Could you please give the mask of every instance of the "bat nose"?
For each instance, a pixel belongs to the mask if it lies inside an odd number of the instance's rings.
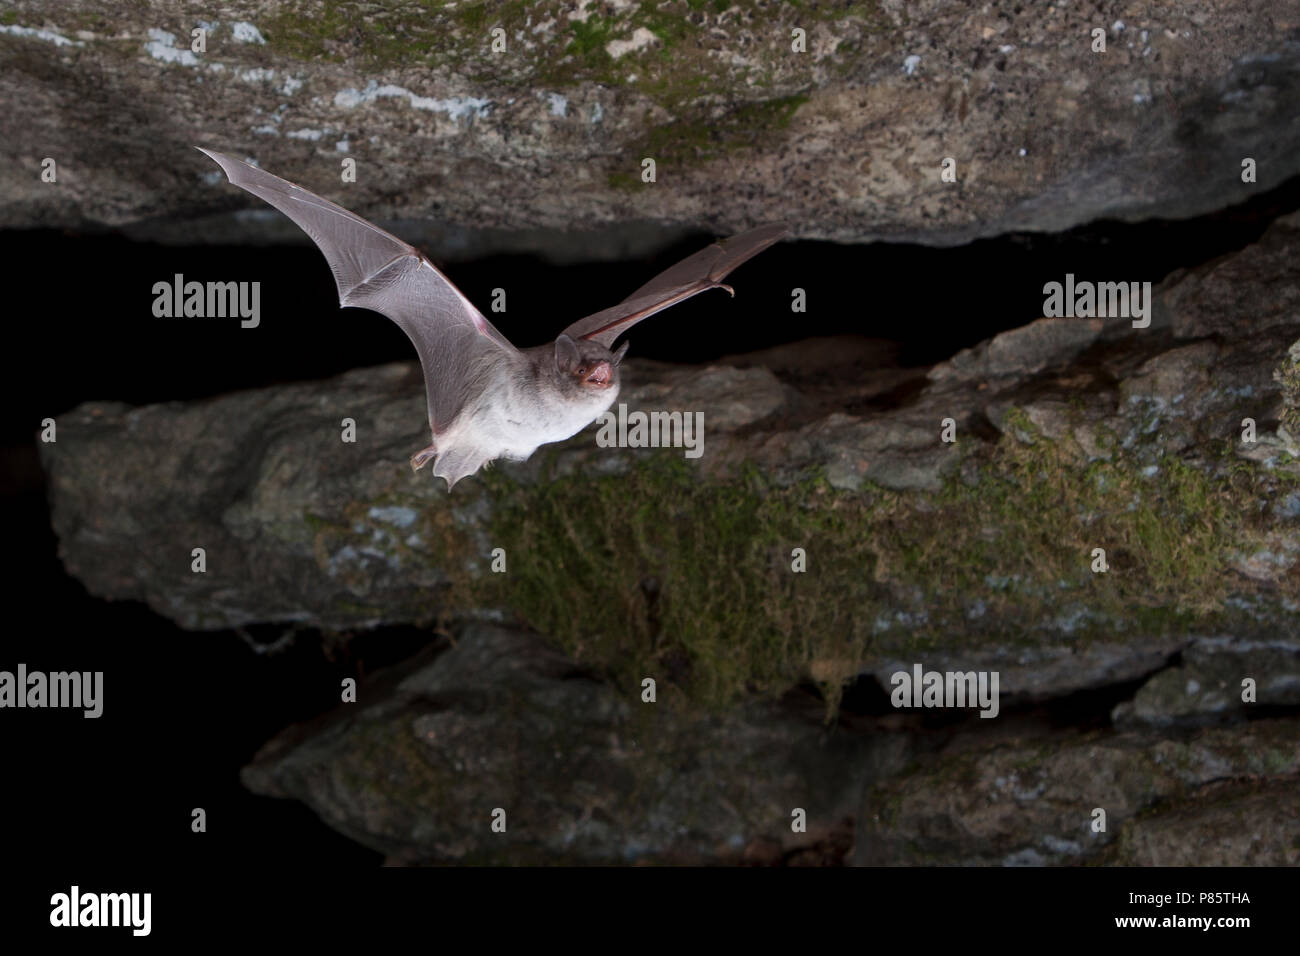
[[[608,386],[612,378],[612,369],[610,365],[607,361],[599,361],[593,365],[584,380],[588,384],[602,386]]]

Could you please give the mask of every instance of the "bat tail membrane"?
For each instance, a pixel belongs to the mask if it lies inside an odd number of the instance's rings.
[[[486,454],[475,445],[451,448],[436,457],[433,471],[434,477],[442,477],[447,483],[449,491],[462,479],[473,474],[491,458],[490,454]]]

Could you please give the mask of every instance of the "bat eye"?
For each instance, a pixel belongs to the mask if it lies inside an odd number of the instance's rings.
[[[587,372],[587,368],[585,366],[577,368],[576,374],[580,376],[585,376]]]

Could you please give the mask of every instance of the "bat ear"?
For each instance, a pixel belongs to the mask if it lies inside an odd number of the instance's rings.
[[[628,350],[630,343],[625,341],[623,345],[615,352],[613,354],[613,364],[616,366],[620,364]]]
[[[580,361],[580,355],[576,344],[572,338],[566,334],[562,333],[557,337],[555,344],[555,362],[557,371],[563,374],[572,372],[578,365]]]

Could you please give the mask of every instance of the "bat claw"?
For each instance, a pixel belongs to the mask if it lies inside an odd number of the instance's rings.
[[[431,459],[438,453],[435,445],[431,445],[410,457],[410,464],[413,471],[417,471],[425,465]]]
[[[734,289],[730,285],[719,283],[717,287],[726,290],[733,298],[735,294]]]

